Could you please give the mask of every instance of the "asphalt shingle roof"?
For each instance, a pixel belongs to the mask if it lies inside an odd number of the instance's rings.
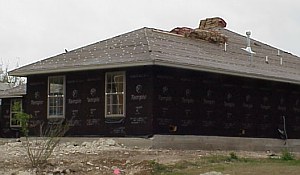
[[[0,91],[3,91],[12,87],[9,85],[11,84],[5,83],[0,82]]]
[[[14,87],[13,87],[9,89],[3,90],[5,91],[0,91],[0,98],[10,98],[21,97],[25,95],[26,95],[26,84],[21,84],[21,85]]]
[[[203,40],[187,38],[183,36],[156,29],[147,28],[143,28],[134,31],[70,51],[17,69],[10,72],[10,75],[21,76],[26,76],[35,74],[39,74],[99,69],[145,65],[160,65],[187,69],[200,70],[220,73],[271,80],[300,84],[300,58],[284,51],[280,51],[280,56],[277,49],[258,41],[251,39],[251,44],[252,50],[257,53],[253,57],[253,61],[251,65],[249,54],[240,48],[246,48],[246,37],[226,29],[222,28],[218,28],[217,30],[228,37],[227,48],[225,53],[224,48],[224,44],[216,44]],[[264,62],[267,55],[269,63]],[[282,57],[282,65],[279,63]]]

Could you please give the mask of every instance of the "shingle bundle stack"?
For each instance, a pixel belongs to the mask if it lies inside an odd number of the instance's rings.
[[[186,36],[192,32],[193,30],[193,29],[186,27],[178,27],[176,28],[175,28],[169,32],[172,33],[173,33],[181,35]]]
[[[214,29],[221,28],[219,27],[224,28],[226,27],[226,22],[221,18],[218,17],[214,18],[208,18],[204,20],[201,20],[200,23],[199,28],[194,30],[190,33],[189,33],[188,37],[196,39],[200,39],[208,41],[214,43],[223,43],[227,42],[228,38],[225,35],[221,33]]]
[[[223,43],[227,42],[228,38],[223,34],[217,31],[213,30],[206,30],[200,29],[196,29],[192,31],[192,32],[188,34],[188,37],[195,39],[200,39],[208,41],[214,43]]]
[[[208,18],[204,20],[201,20],[200,22],[199,29],[208,30],[214,28],[219,28],[217,27],[225,28],[227,24],[223,19],[219,17],[214,17],[216,18]]]
[[[181,35],[182,35],[189,38],[205,40],[214,43],[218,43],[218,44],[227,42],[228,38],[223,34],[216,30],[216,29],[221,27],[222,28],[226,27],[226,22],[221,18],[218,17],[214,18],[208,18],[204,20],[201,20],[200,23],[199,28],[195,29],[193,29],[185,27],[177,27],[169,32]]]

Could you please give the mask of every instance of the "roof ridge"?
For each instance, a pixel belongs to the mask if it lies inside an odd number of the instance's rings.
[[[148,31],[149,30],[152,32],[153,29],[152,29],[145,27],[144,29],[144,33],[145,37],[148,47],[148,53],[149,57],[152,61],[154,63],[155,61],[156,60],[152,58],[151,53],[152,51],[149,40]]]
[[[259,39],[251,38],[252,41],[258,43],[258,44],[262,44],[266,46],[267,47],[271,47],[269,48],[274,49],[281,50],[279,51],[286,53],[284,54],[288,54],[292,56],[297,57],[300,59],[300,56],[294,54],[286,50],[278,48],[277,47],[267,43],[263,41],[257,40]],[[246,36],[237,32],[230,30],[226,28],[221,29],[224,30],[225,30],[241,37],[246,38]],[[246,41],[245,42],[246,44]]]
[[[147,43],[149,52],[151,49],[151,48],[149,44],[149,38],[147,34],[147,28],[144,28],[144,33]]]

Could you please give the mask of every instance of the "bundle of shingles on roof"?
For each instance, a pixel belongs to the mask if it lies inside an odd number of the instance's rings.
[[[226,23],[222,18],[216,17],[214,18],[208,18],[204,20],[201,20],[200,23],[199,28],[193,29],[186,27],[177,27],[169,32],[181,35],[182,35],[189,38],[205,40],[214,43],[223,43],[227,42],[228,39],[229,38],[215,29],[221,28],[225,28],[226,27]]]

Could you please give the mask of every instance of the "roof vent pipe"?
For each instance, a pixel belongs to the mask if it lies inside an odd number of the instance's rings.
[[[251,32],[249,31],[246,32],[247,38],[247,47],[245,48],[240,48],[250,54],[250,59],[252,65],[253,59],[253,54],[254,54],[256,53],[252,51],[250,43],[250,38]]]
[[[250,45],[250,38],[251,32],[249,31],[246,32],[247,38],[247,47],[251,48]]]
[[[268,56],[265,57],[265,62],[268,64],[269,63]]]
[[[227,45],[228,45],[226,41],[224,44],[224,50],[226,53],[227,49]]]

